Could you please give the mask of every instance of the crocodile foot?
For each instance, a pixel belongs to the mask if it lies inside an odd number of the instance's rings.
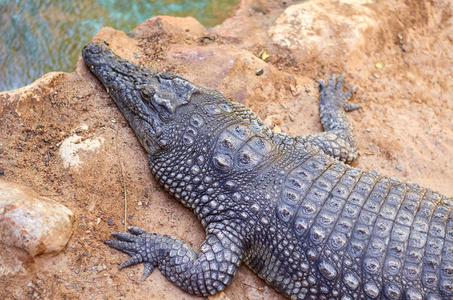
[[[336,80],[335,75],[331,75],[328,85],[323,80],[319,80],[320,90],[320,99],[330,99],[330,105],[341,105],[347,112],[355,110],[362,108],[361,105],[348,102],[352,95],[356,90],[357,88],[355,87],[349,90],[345,93],[343,93],[344,75],[339,76],[338,80]]]
[[[148,256],[146,252],[147,244],[150,240],[153,234],[149,233],[142,229],[138,227],[128,227],[129,233],[122,232],[110,234],[119,240],[113,240],[105,241],[105,245],[106,244],[111,247],[126,253],[130,255],[131,257],[120,265],[119,268],[120,269],[140,263],[144,262],[144,272],[140,280],[143,281],[151,274],[154,269],[154,264],[148,261]]]

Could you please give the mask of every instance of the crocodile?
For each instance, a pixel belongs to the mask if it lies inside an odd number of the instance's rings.
[[[357,155],[357,147],[346,113],[361,106],[348,102],[355,89],[343,93],[344,77],[331,76],[327,83],[320,80],[319,110],[324,131],[313,135],[295,136],[274,132],[247,107],[231,100],[218,91],[195,84],[175,74],[154,71],[121,58],[101,43],[91,41],[81,51],[84,61],[116,103],[147,153],[151,172],[169,193],[194,212],[205,229],[206,237],[198,254],[183,240],[164,234],[151,233],[137,227],[129,227],[128,232],[111,233],[117,239],[106,241],[107,245],[129,254],[130,258],[120,265],[120,269],[140,263],[144,264],[143,281],[157,268],[165,277],[188,293],[205,296],[219,292],[231,283],[239,266],[243,262],[280,293],[292,299],[453,299],[453,199],[427,188],[392,177],[382,176],[375,171],[363,171],[349,165]]]

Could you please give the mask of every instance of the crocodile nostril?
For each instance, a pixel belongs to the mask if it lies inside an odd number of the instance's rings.
[[[91,49],[89,49],[91,53],[96,54],[100,54],[102,52],[102,48],[99,44],[91,43],[93,44],[89,44],[93,46],[89,48]]]

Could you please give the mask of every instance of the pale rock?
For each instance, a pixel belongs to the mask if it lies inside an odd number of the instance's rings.
[[[8,246],[18,248],[23,250],[31,256],[35,256],[43,254],[57,254],[65,247],[72,233],[72,228],[74,219],[74,215],[69,209],[55,201],[46,197],[41,196],[29,188],[18,184],[0,180],[0,242]]]
[[[318,55],[322,53],[329,56],[334,56],[338,48],[342,49],[345,55],[355,51],[360,51],[365,46],[366,42],[373,33],[377,31],[377,25],[376,18],[373,11],[364,4],[371,3],[364,0],[360,1],[342,0],[335,1],[325,0],[315,0],[313,1],[308,1],[288,7],[269,29],[269,33],[275,43],[282,47],[286,47],[298,55],[306,58]]]
[[[63,161],[64,168],[71,168],[78,169],[82,163],[79,153],[82,151],[93,151],[101,146],[104,141],[104,137],[97,137],[92,139],[88,139],[82,140],[82,137],[75,134],[62,141],[60,148],[59,153]]]

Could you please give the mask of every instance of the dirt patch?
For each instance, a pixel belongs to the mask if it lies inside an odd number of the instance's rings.
[[[154,69],[172,72],[204,85],[213,87],[249,106],[263,118],[288,134],[308,134],[321,131],[317,103],[318,91],[316,79],[325,79],[332,73],[346,73],[346,87],[360,86],[352,101],[363,105],[363,109],[349,114],[354,127],[360,155],[353,165],[366,170],[371,169],[427,186],[453,196],[453,59],[452,55],[453,37],[452,7],[448,1],[424,2],[414,0],[394,3],[363,3],[377,24],[358,46],[360,51],[348,51],[332,42],[328,51],[317,50],[300,52],[295,48],[282,47],[273,41],[268,30],[291,3],[268,1],[242,1],[234,16],[217,27],[205,32],[192,20],[166,26],[170,21],[150,23],[166,27],[133,39],[113,29],[103,28],[96,38],[107,43],[119,55]],[[124,231],[124,222],[152,231],[177,236],[197,250],[204,239],[204,231],[195,216],[166,193],[151,176],[144,151],[114,103],[80,60],[75,73],[54,73],[24,90],[0,93],[0,168],[4,173],[0,178],[29,186],[40,194],[54,199],[70,208],[76,215],[74,232],[65,250],[56,257],[36,257],[34,264],[25,263],[27,273],[0,279],[0,297],[7,299],[42,298],[75,299],[81,298],[100,299],[200,299],[181,291],[156,271],[143,283],[139,282],[143,266],[135,266],[118,272],[117,267],[127,256],[103,245],[111,232]],[[243,265],[231,285],[224,292],[232,299],[284,299]],[[88,149],[77,147],[78,167],[67,165],[60,152],[61,146],[75,135],[80,146],[98,140],[99,146]],[[270,56],[265,63],[258,56],[263,49],[268,49]],[[346,0],[338,8],[338,16],[348,9]],[[337,28],[332,24],[333,42]],[[256,76],[258,69],[263,69],[263,75]],[[384,67],[376,68],[378,62],[384,62]],[[123,205],[127,197],[127,213]]]

